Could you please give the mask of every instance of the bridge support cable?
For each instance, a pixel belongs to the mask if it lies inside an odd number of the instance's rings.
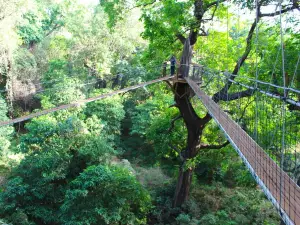
[[[228,79],[229,81],[237,85],[243,86],[244,87],[248,89],[250,89],[254,91],[257,91],[270,97],[285,101],[290,104],[293,105],[300,107],[300,102],[294,100],[286,97],[285,99],[283,96],[277,94],[262,90],[262,89],[247,85],[237,81],[233,80],[229,78]]]
[[[188,78],[185,78],[187,82],[193,90],[198,98],[199,98],[207,109],[209,113],[214,119],[218,125],[225,134],[227,138],[235,149],[256,181],[260,186],[268,198],[273,204],[279,212],[284,222],[289,225],[296,224],[300,224],[300,189],[297,185],[268,155],[244,130],[221,109],[219,105],[215,102],[199,88],[195,82]],[[255,154],[259,158],[255,159]]]
[[[203,70],[204,70],[206,74],[207,72],[214,73],[220,73],[225,76],[228,77],[237,77],[242,79],[246,79],[247,81],[256,82],[259,84],[263,85],[268,87],[266,92],[269,92],[271,87],[281,89],[286,89],[286,90],[295,94],[300,94],[300,90],[290,87],[286,87],[278,85],[268,82],[246,76],[241,75],[237,75],[230,73],[226,71],[221,71],[213,69],[203,66]],[[297,70],[299,63],[300,59],[300,55],[299,53],[299,58],[297,63],[296,66],[296,70]],[[295,75],[292,76],[295,77]],[[295,71],[294,74],[296,73]],[[242,82],[237,82],[240,83]],[[231,80],[230,78],[229,80]],[[293,79],[292,80],[293,82]]]
[[[75,101],[75,102],[68,104],[63,105],[49,109],[44,110],[24,116],[9,120],[5,121],[0,121],[0,127],[10,125],[24,121],[30,120],[30,119],[44,115],[54,112],[71,108],[77,107],[84,104],[98,100],[110,97],[119,94],[123,93],[143,87],[152,84],[171,79],[174,78],[171,76],[168,76],[146,82],[115,91],[108,93],[89,98]]]

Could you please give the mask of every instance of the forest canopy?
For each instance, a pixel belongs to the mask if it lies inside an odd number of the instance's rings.
[[[258,142],[271,156],[274,161],[280,162],[281,133],[276,131],[283,120],[280,114],[281,103],[278,99],[258,97],[253,90],[233,84],[244,81],[248,86],[257,76],[261,81],[300,90],[299,56],[300,46],[300,0],[277,1],[267,0],[216,0],[44,0],[0,0],[0,122],[75,103],[76,107],[47,114],[0,128],[0,224],[26,225],[87,224],[203,224],[219,225],[258,224],[280,224],[281,220],[274,207],[264,195],[236,152],[205,108],[185,84],[161,82],[85,104],[79,104],[81,100],[92,98],[159,78],[170,75],[170,60],[172,56],[179,62],[186,42],[192,46],[192,62],[204,68],[216,77],[212,80],[210,75],[202,78],[209,86],[203,88],[252,137],[259,136]],[[286,103],[287,140],[291,140],[284,153],[285,161],[283,168],[296,183],[300,185],[299,134],[300,107]],[[265,89],[261,86],[261,90],[285,97],[285,92],[272,86]],[[289,93],[294,101],[300,102],[300,94]],[[230,73],[229,78],[220,78],[220,71]],[[256,123],[257,116],[262,123]]]

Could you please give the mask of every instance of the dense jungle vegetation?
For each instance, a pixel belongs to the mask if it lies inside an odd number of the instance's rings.
[[[209,225],[280,224],[280,218],[275,209],[257,185],[233,148],[226,144],[226,139],[215,123],[207,116],[205,108],[194,97],[190,101],[201,120],[201,145],[198,150],[189,148],[187,128],[183,119],[173,120],[181,114],[175,103],[173,90],[166,83],[162,82],[70,109],[55,112],[9,126],[0,127],[0,224],[26,225],[37,224],[93,225],[100,224],[201,224]],[[280,84],[280,56],[277,67],[273,68],[280,44],[279,16],[270,14],[278,9],[278,1],[258,0],[259,35],[255,37],[255,0],[216,1],[198,0],[0,0],[0,122],[76,101],[155,79],[162,76],[162,63],[169,60],[173,54],[178,60],[181,55],[184,41],[189,37],[194,51],[193,61],[214,69],[243,73],[255,77],[256,69],[254,65],[258,59],[262,79],[268,80],[271,72],[275,69],[273,82]],[[300,50],[299,0],[290,0],[282,2],[285,25],[284,35],[287,78],[292,79]],[[236,106],[236,100],[228,104],[230,114],[238,116],[240,112]],[[255,108],[250,105],[244,118],[251,119]],[[254,96],[246,95],[241,104],[244,108]],[[300,89],[300,75],[298,71],[294,83],[296,88]],[[178,178],[186,176],[189,180],[180,183]],[[300,168],[294,174],[297,181],[300,176]],[[274,129],[275,123],[270,122],[270,129]],[[270,109],[276,104],[270,100]],[[261,133],[270,131],[261,128]]]

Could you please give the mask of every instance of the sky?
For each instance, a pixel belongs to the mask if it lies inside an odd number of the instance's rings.
[[[82,4],[87,6],[92,5],[98,5],[100,0],[77,0]],[[251,19],[255,18],[255,17],[254,13],[250,14],[246,12],[241,12],[240,15],[241,19],[244,20]],[[276,6],[275,5],[270,5],[266,7],[263,7],[262,10],[263,13],[267,13],[274,12],[276,8]],[[297,12],[292,15],[296,18],[299,18],[300,16],[300,14],[297,10]],[[176,0],[179,1],[187,1],[185,0]],[[298,27],[295,29],[299,30],[300,28]],[[275,20],[271,18],[270,20]],[[266,20],[268,20],[267,18]]]
[[[86,5],[92,5],[90,4],[95,5],[99,3],[99,0],[79,0],[80,3]]]

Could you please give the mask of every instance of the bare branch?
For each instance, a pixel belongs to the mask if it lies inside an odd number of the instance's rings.
[[[168,146],[170,147],[177,152],[179,156],[181,161],[183,162],[184,160],[184,158],[181,153],[182,153],[176,146],[170,145]]]
[[[229,101],[236,100],[240,98],[248,97],[253,95],[255,91],[254,89],[248,89],[243,91],[230,94],[225,94],[218,96],[218,99],[224,101]]]
[[[166,82],[168,86],[173,90],[173,87],[171,83],[167,80],[165,80],[165,84]]]
[[[174,89],[171,83],[167,80],[165,80],[165,82],[170,88],[173,93],[173,94],[177,95],[177,94]]]
[[[129,10],[133,10],[133,9],[141,7],[145,7],[153,4],[156,3],[156,0],[152,0],[154,1],[148,3],[137,5],[129,9]]]
[[[238,120],[237,119],[238,122],[241,121],[241,120],[244,116],[246,112],[246,110],[250,105],[253,101],[254,103],[254,100],[250,101],[249,100],[243,110],[242,114]]]
[[[293,3],[293,6],[284,8],[280,11],[276,11],[275,13],[262,14],[260,11],[261,6],[259,4],[257,11],[257,17],[252,24],[247,37],[246,42],[246,46],[245,50],[243,54],[238,60],[232,73],[227,83],[221,90],[213,95],[213,100],[216,102],[220,101],[219,96],[223,96],[228,94],[227,93],[233,82],[229,80],[234,80],[240,69],[248,57],[249,54],[251,50],[252,44],[251,44],[254,32],[257,25],[257,24],[262,17],[269,16],[274,16],[285,13],[294,9],[299,9],[299,0],[295,0]]]
[[[197,28],[197,26],[191,26],[190,28],[183,32],[184,33],[185,33],[189,31],[191,31],[190,40],[191,45],[195,44],[197,40],[197,37],[200,36],[208,36],[208,33],[202,28]],[[176,34],[176,38],[183,44],[185,43],[186,39],[183,34]],[[199,32],[200,31],[202,32]]]
[[[246,41],[246,46],[245,50],[243,54],[238,60],[232,73],[230,77],[228,78],[231,80],[233,80],[237,77],[234,75],[237,75],[242,65],[243,65],[249,54],[250,53],[252,44],[251,44],[254,31],[259,20],[259,18],[256,19],[258,20],[254,20],[248,33],[248,35]],[[227,93],[232,84],[232,81],[229,81],[228,79],[228,81],[222,89],[213,95],[213,100],[216,102],[220,101],[219,96],[227,96]]]
[[[179,115],[177,116],[173,119],[172,119],[170,128],[168,129],[167,133],[169,133],[174,129],[175,123],[176,121],[182,118],[182,115]]]
[[[203,21],[208,21],[213,20],[214,17],[217,9],[218,7],[219,2],[218,1],[215,5],[215,7],[210,19],[203,19]]]
[[[45,37],[48,37],[50,35],[56,30],[60,29],[60,28],[64,26],[61,24],[55,24],[53,28],[48,32],[45,34]]]
[[[171,105],[170,104],[169,108],[178,107],[178,105],[176,103]]]
[[[226,146],[231,142],[227,141],[226,142],[220,145],[205,145],[201,144],[200,147],[201,151],[203,149],[208,149],[213,150],[211,149],[217,150],[222,148]]]
[[[200,126],[202,127],[206,125],[204,124],[207,124],[212,118],[210,114],[208,112],[204,117],[200,119]]]
[[[201,33],[197,34],[200,36],[208,36],[208,33],[202,28],[200,28]]]
[[[259,10],[259,15],[260,19],[262,17],[273,17],[287,12],[292,10],[297,9],[299,10],[299,1],[295,1],[292,6],[287,6],[282,9],[272,13],[261,13]]]
[[[212,2],[206,5],[206,10],[214,6],[219,6],[217,5],[224,2],[227,0],[218,0],[213,2]]]
[[[180,40],[181,43],[184,44],[186,39],[182,34],[177,34],[176,36],[178,40]]]

